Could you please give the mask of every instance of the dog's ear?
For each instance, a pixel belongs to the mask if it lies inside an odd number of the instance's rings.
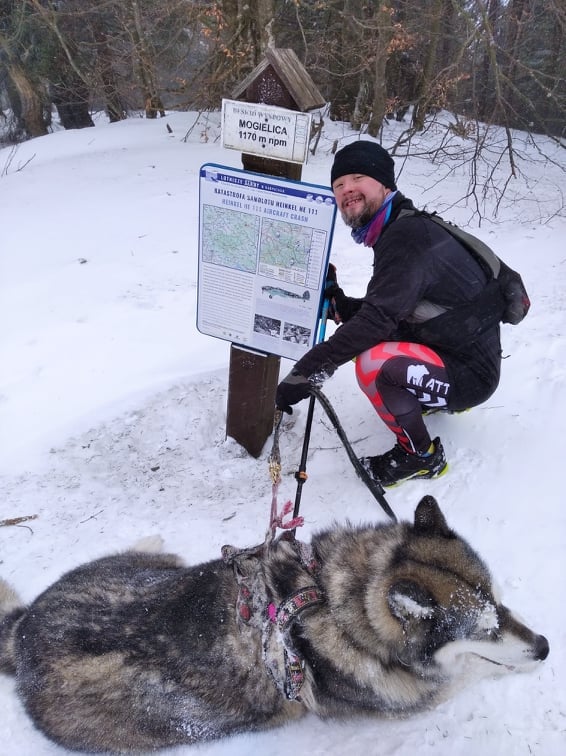
[[[437,502],[434,497],[427,495],[421,499],[415,510],[414,526],[414,530],[417,535],[431,535],[449,537],[453,537],[454,534],[448,526]]]
[[[433,596],[423,587],[412,581],[406,580],[401,580],[391,586],[388,593],[388,604],[393,615],[403,622],[407,622],[411,619],[419,619],[431,617],[434,610],[435,602]]]

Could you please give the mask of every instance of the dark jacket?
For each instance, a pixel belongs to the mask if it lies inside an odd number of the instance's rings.
[[[332,374],[336,368],[380,342],[400,340],[426,344],[435,350],[444,361],[452,386],[448,408],[458,410],[480,403],[492,394],[499,382],[501,355],[499,324],[490,326],[484,333],[456,340],[453,335],[465,332],[458,325],[459,309],[475,298],[488,283],[487,275],[468,251],[445,230],[426,218],[416,215],[397,218],[402,208],[413,209],[413,203],[398,192],[393,201],[391,217],[374,247],[373,273],[363,299],[345,298],[337,309],[345,321],[328,340],[315,346],[297,362],[295,369],[305,377],[324,377]],[[450,310],[453,320],[448,333],[446,328],[435,329],[434,317],[444,310]],[[426,336],[421,333],[419,323],[426,320]]]

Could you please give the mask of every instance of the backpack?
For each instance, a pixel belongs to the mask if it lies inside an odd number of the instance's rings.
[[[478,238],[455,225],[443,219],[435,213],[418,210],[402,209],[397,217],[414,216],[419,216],[427,218],[443,228],[474,256],[490,278],[497,282],[497,289],[503,301],[500,316],[500,322],[516,325],[521,322],[528,313],[530,306],[530,299],[520,275],[501,260],[487,244]]]

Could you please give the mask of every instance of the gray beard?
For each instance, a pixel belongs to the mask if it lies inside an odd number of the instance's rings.
[[[342,214],[343,222],[349,227],[354,230],[361,228],[367,224],[372,218],[376,211],[367,206],[364,209],[358,216],[349,218]]]

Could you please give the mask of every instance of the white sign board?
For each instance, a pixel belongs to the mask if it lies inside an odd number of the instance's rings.
[[[200,332],[263,352],[297,360],[315,344],[336,212],[336,204],[331,188],[258,174],[214,164],[205,164],[200,168],[199,267],[198,274],[197,327]]]
[[[223,99],[222,104],[222,146],[251,154],[298,163],[306,163],[312,115],[272,106]]]

